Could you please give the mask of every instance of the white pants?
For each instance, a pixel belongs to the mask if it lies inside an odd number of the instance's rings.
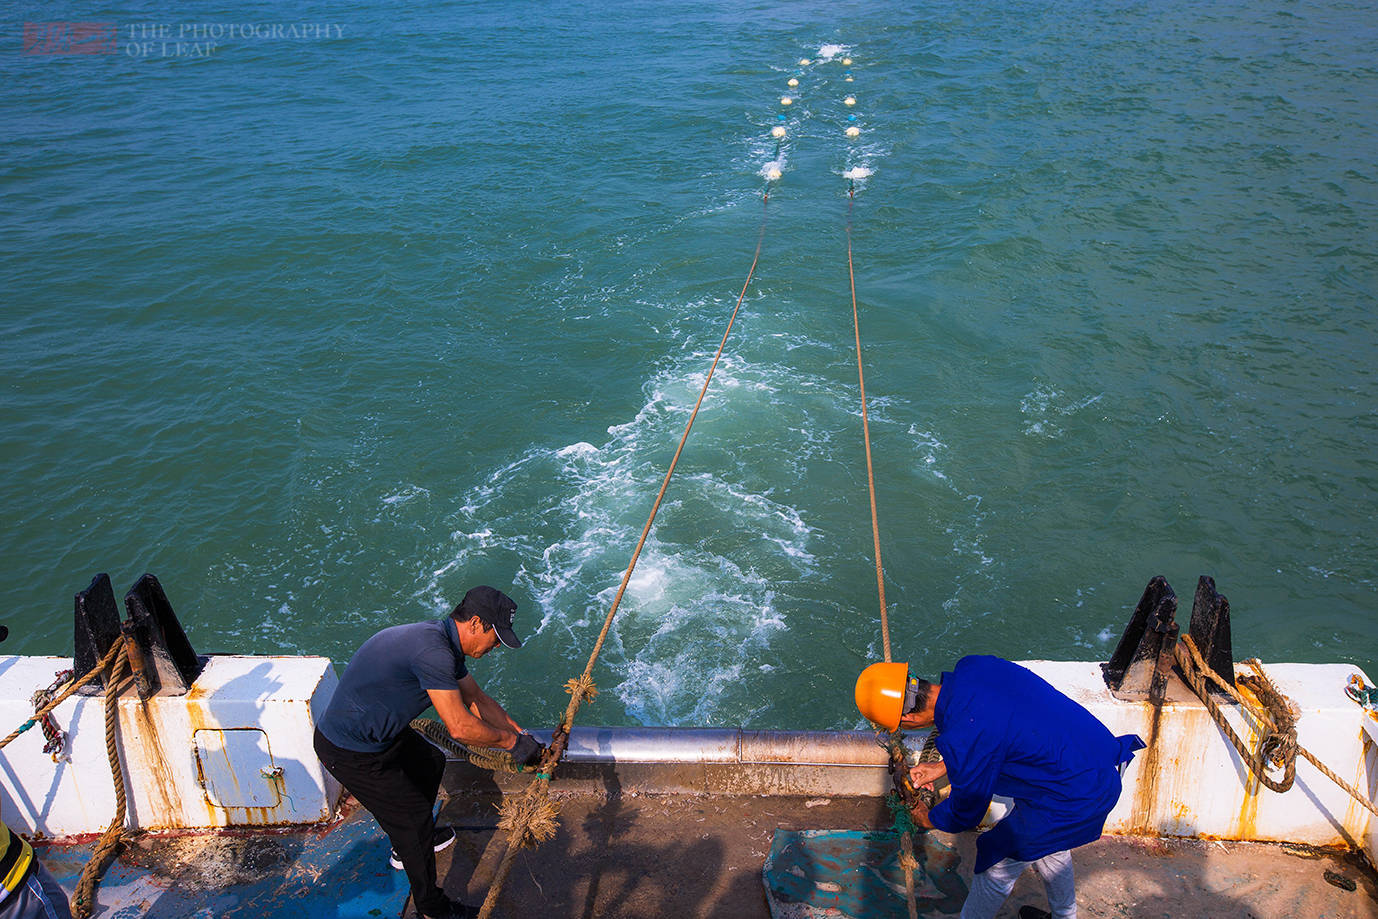
[[[1044,882],[1052,915],[1056,919],[1077,919],[1072,860],[1069,851],[1062,850],[1032,862],[1004,859],[974,877],[970,890],[961,913],[961,919],[992,919],[1006,899],[1019,876],[1031,864]]]

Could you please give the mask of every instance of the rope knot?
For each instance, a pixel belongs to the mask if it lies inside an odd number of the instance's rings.
[[[517,847],[530,848],[554,837],[558,826],[558,811],[549,799],[547,782],[535,781],[519,794],[505,797],[499,808],[500,815],[499,828],[510,833]]]
[[[1296,717],[1292,704],[1275,686],[1263,671],[1261,663],[1255,658],[1245,662],[1255,670],[1255,675],[1246,675],[1239,678],[1238,682],[1250,689],[1263,705],[1269,724],[1260,741],[1259,751],[1273,766],[1284,768],[1289,778],[1294,772],[1298,747]]]
[[[592,679],[587,673],[577,678],[572,678],[565,683],[564,688],[566,692],[577,699],[579,704],[595,700],[599,691]]]

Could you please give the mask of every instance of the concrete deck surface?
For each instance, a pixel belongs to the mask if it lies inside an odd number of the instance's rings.
[[[889,814],[878,799],[566,794],[554,794],[561,809],[560,831],[552,841],[518,856],[500,901],[500,916],[766,919],[769,915],[761,872],[775,829],[878,829],[890,826]],[[129,846],[101,885],[97,916],[130,919],[137,917],[292,919],[400,916],[406,894],[404,874],[387,867],[388,843],[367,813],[357,809],[324,831],[231,835],[144,836]],[[1236,917],[1252,919],[1375,919],[1378,915],[1378,877],[1356,854],[1275,845],[1108,837],[1074,852],[1081,917]],[[443,853],[438,865],[448,893],[471,904],[481,903],[506,842],[496,830],[496,797],[457,793],[441,808],[442,819],[458,827],[457,843]],[[92,846],[41,846],[40,856],[70,892]],[[1015,917],[1021,905],[1047,906],[1039,880],[1030,871],[1019,882],[1000,916]],[[959,852],[958,874],[969,883],[975,836],[941,837]],[[1353,892],[1326,880],[1327,872],[1355,883]]]
[[[762,867],[776,829],[878,829],[890,826],[889,813],[878,800],[812,798],[624,795],[610,801],[584,796],[561,799],[561,831],[553,841],[518,856],[500,901],[503,916],[636,917],[721,917],[725,919],[767,919],[770,915],[764,894]],[[1293,919],[1304,917],[1371,919],[1378,916],[1378,880],[1357,855],[1274,845],[1105,837],[1074,852],[1081,917]],[[449,865],[446,890],[469,903],[481,903],[505,842],[490,845],[490,834],[477,829],[463,833]],[[1048,908],[1040,880],[1030,871],[1020,880],[1000,916],[1016,916],[1020,905]],[[968,883],[975,852],[975,834],[937,834],[960,853],[959,872]],[[459,826],[483,827],[485,808],[456,798],[444,812]],[[1356,882],[1354,891],[1343,890],[1324,879],[1327,870]]]

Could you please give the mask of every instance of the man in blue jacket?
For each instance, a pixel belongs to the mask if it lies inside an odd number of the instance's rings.
[[[1120,796],[1122,769],[1145,744],[1135,735],[1114,736],[1091,713],[1024,667],[993,656],[966,656],[937,685],[908,676],[907,665],[877,664],[866,670],[857,684],[857,703],[865,715],[890,730],[936,727],[941,763],[914,766],[910,775],[916,786],[930,784],[946,774],[952,794],[926,813],[920,804],[913,815],[918,825],[956,833],[977,828],[995,793],[1015,800],[1013,810],[992,829],[978,837],[975,875],[961,919],[993,917],[1024,870],[1032,864],[1046,885],[1053,917],[1076,919],[1076,905],[1070,849],[1099,839],[1106,818]]]

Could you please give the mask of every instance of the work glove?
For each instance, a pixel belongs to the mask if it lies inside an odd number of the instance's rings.
[[[525,766],[533,766],[538,763],[546,747],[529,734],[521,733],[511,751],[512,758],[517,764]]]

